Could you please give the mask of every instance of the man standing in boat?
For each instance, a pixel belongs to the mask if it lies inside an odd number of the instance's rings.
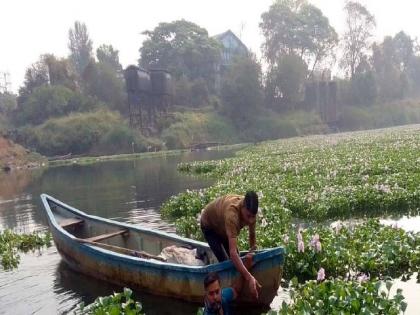
[[[248,191],[245,196],[235,195],[228,195],[220,197],[209,203],[202,212],[201,217],[201,228],[205,238],[220,263],[230,258],[238,271],[248,284],[251,293],[257,300],[258,296],[257,286],[261,286],[246,268],[239,256],[237,245],[237,238],[241,230],[244,226],[248,226],[249,230],[249,243],[251,252],[256,249],[256,238],[255,231],[256,217],[258,210],[258,195],[253,191]]]

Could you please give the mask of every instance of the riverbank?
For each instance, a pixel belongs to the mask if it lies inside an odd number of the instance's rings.
[[[18,144],[4,137],[0,137],[0,171],[4,171],[7,172],[15,169],[34,168],[42,166],[46,163],[46,159],[37,153],[32,152]]]
[[[167,150],[152,152],[146,152],[126,154],[96,156],[78,157],[69,159],[49,161],[47,166],[56,166],[71,165],[75,164],[84,165],[101,162],[112,161],[118,161],[138,159],[147,158],[157,157],[172,156],[181,154],[191,152],[191,149],[180,149],[176,150]],[[208,151],[217,150],[221,151],[224,150],[239,150],[251,145],[246,143],[240,143],[242,144],[224,145],[212,147],[207,148]]]

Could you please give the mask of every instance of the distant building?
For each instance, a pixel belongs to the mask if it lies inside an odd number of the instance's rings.
[[[226,70],[232,63],[235,57],[240,56],[247,56],[249,53],[248,49],[238,37],[230,30],[225,32],[214,36],[212,36],[222,44],[221,63],[216,66],[216,80],[215,85],[216,91],[220,92],[221,84],[221,79],[223,74]]]

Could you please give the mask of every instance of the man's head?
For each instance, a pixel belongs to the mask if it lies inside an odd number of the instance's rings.
[[[219,310],[221,307],[221,292],[220,279],[217,273],[215,272],[211,272],[205,277],[204,282],[205,296],[205,300],[206,308],[211,309],[215,311]]]
[[[245,195],[243,206],[241,209],[241,216],[243,221],[248,225],[255,223],[256,219],[256,215],[258,211],[258,195],[253,191],[248,191]]]

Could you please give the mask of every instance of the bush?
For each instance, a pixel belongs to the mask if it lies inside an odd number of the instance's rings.
[[[133,153],[142,152],[146,151],[149,145],[148,140],[137,131],[132,129],[126,124],[122,124],[120,125],[116,125],[105,134],[101,137],[99,143],[90,151],[94,154],[105,154],[128,153]]]
[[[185,148],[195,143],[210,142],[232,143],[239,139],[235,136],[236,131],[229,120],[213,112],[199,111],[201,112],[194,112],[176,113],[174,120],[175,122],[162,131],[161,137],[165,143],[168,149]]]
[[[122,131],[124,123],[120,115],[116,113],[104,110],[101,110],[96,112],[72,114],[66,117],[61,118],[51,119],[41,125],[34,128],[28,127],[22,129],[21,134],[26,145],[36,149],[40,153],[48,156],[55,155],[61,155],[70,153],[75,154],[85,154],[90,152],[98,144],[109,145],[112,140],[116,141],[120,141],[124,136]],[[131,141],[135,138],[132,136]]]
[[[420,104],[412,101],[407,101],[403,102],[377,105],[368,108],[349,106],[343,106],[338,123],[339,130],[361,130],[366,129],[381,128],[399,125],[420,123]]]
[[[28,125],[26,124],[36,125],[40,124],[50,118],[59,117],[67,114],[71,112],[80,112],[92,110],[97,105],[94,99],[84,96],[63,86],[42,86],[35,89],[31,95],[21,103],[19,103],[14,115],[15,122],[19,125]]]

